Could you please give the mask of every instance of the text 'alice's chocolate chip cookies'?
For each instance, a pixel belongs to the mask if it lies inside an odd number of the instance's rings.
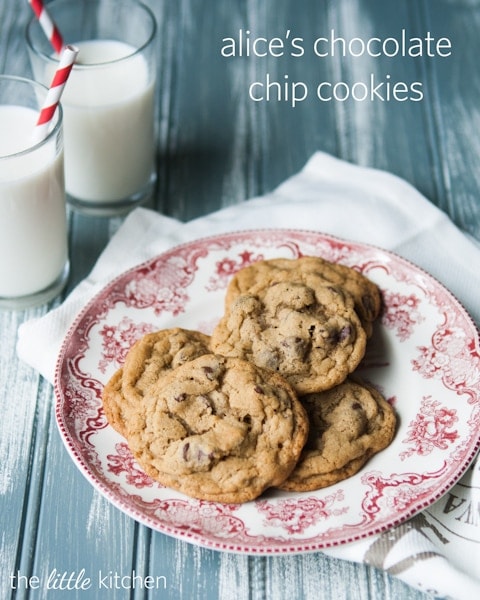
[[[161,483],[196,498],[232,503],[244,502],[257,497],[267,488],[280,485],[295,467],[308,435],[308,421],[305,411],[289,384],[277,374],[236,358],[228,358],[210,354],[200,357],[180,367],[149,388],[142,403],[131,408],[132,413],[127,418],[127,439],[134,456],[145,471]]]

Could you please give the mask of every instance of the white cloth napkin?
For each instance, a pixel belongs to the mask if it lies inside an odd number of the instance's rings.
[[[183,224],[147,209],[138,208],[128,216],[98,260],[90,275],[78,285],[61,306],[38,319],[24,323],[19,330],[17,351],[20,358],[35,368],[49,381],[53,381],[56,360],[63,338],[78,312],[88,300],[117,274],[179,243],[205,236],[234,230],[267,228],[294,228],[314,230],[376,245],[391,250],[424,268],[454,293],[478,324],[480,320],[480,303],[477,298],[480,287],[480,247],[455,227],[447,217],[408,183],[386,172],[358,167],[320,152],[313,155],[302,170],[270,193]],[[480,463],[478,459],[451,492],[449,510],[439,501],[420,515],[384,534],[328,550],[328,554],[359,562],[365,562],[386,570],[416,588],[441,596],[465,600],[480,597]],[[458,519],[463,519],[466,527],[458,528]]]

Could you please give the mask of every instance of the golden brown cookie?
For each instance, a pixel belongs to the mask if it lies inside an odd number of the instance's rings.
[[[260,261],[238,271],[230,282],[227,289],[225,301],[227,306],[233,302],[237,296],[249,293],[255,294],[257,286],[273,285],[280,281],[302,281],[303,275],[307,273],[315,274],[328,285],[339,286],[353,297],[356,311],[368,336],[372,334],[372,324],[379,314],[381,309],[381,294],[377,285],[358,271],[345,265],[328,261],[320,257],[306,256],[295,259],[279,258]]]
[[[122,369],[118,370],[106,384],[102,398],[104,411],[109,422],[121,435],[125,435],[125,407],[140,401],[148,388],[155,383],[169,371],[199,356],[210,352],[209,345],[210,337],[200,332],[179,328],[160,330],[146,335],[136,342],[128,352]]]
[[[393,439],[396,425],[395,411],[376,389],[358,381],[349,379],[342,384],[328,391],[305,396],[301,400],[309,417],[310,428],[308,440],[296,467],[288,479],[279,487],[284,490],[293,491],[310,491],[331,485],[356,473],[367,461],[371,456],[387,447]]]
[[[177,368],[145,392],[143,401],[129,407],[127,439],[132,453],[145,472],[164,485],[196,498],[229,503],[240,503],[254,499],[269,487],[280,485],[288,476],[296,464],[308,435],[308,421],[305,411],[291,386],[279,375],[237,358],[227,358],[209,353]]]
[[[122,408],[125,402],[125,399],[122,392],[122,381],[123,369],[119,368],[112,376],[104,387],[102,395],[102,399],[103,409],[108,422],[116,431],[122,435],[125,433],[124,424],[124,420],[122,412]]]
[[[281,280],[273,283],[268,278],[264,285],[260,283],[247,294],[237,296],[226,308],[226,312],[215,328],[211,338],[211,347],[214,352],[227,356],[238,356],[255,364],[278,372],[287,379],[299,394],[310,393],[327,389],[341,383],[358,365],[364,355],[366,346],[366,335],[354,307],[353,299],[339,287],[325,284],[324,280],[315,273],[303,272],[293,281]]]

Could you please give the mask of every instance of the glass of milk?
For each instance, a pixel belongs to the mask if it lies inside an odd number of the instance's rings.
[[[73,44],[78,47],[79,53],[62,98],[62,106],[64,111],[65,169],[67,200],[72,207],[83,212],[99,215],[113,215],[126,212],[136,205],[148,202],[152,195],[156,179],[155,158],[155,58],[156,20],[150,9],[135,0],[54,0],[48,4],[49,12],[60,30],[65,44]],[[58,60],[36,18],[32,18],[26,30],[27,45],[35,79],[48,85],[58,64]]]
[[[24,308],[44,303],[56,296],[66,283],[69,267],[67,244],[67,228],[64,174],[64,156],[61,106],[57,108],[47,138],[35,144],[33,134],[40,110],[48,90],[38,83],[22,78],[0,75],[0,308]]]

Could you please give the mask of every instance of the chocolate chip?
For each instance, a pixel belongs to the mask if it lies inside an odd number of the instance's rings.
[[[212,367],[206,366],[205,367],[204,365],[203,370],[208,380],[209,379],[211,382],[214,378],[214,374],[213,376],[214,371]]]
[[[284,347],[291,347],[299,344],[303,342],[302,338],[292,336],[282,340],[281,345]]]
[[[204,452],[202,448],[199,448],[197,452],[197,461],[201,463],[202,459],[207,458],[210,460],[214,459],[213,458],[213,452],[208,453]]]
[[[348,339],[351,335],[352,331],[351,327],[348,325],[343,327],[340,331],[337,331],[332,334],[331,339],[334,344],[338,344],[343,342]]]
[[[295,358],[303,358],[307,352],[310,342],[301,338],[297,336],[290,336],[281,341],[281,345],[285,350],[286,355]]]

